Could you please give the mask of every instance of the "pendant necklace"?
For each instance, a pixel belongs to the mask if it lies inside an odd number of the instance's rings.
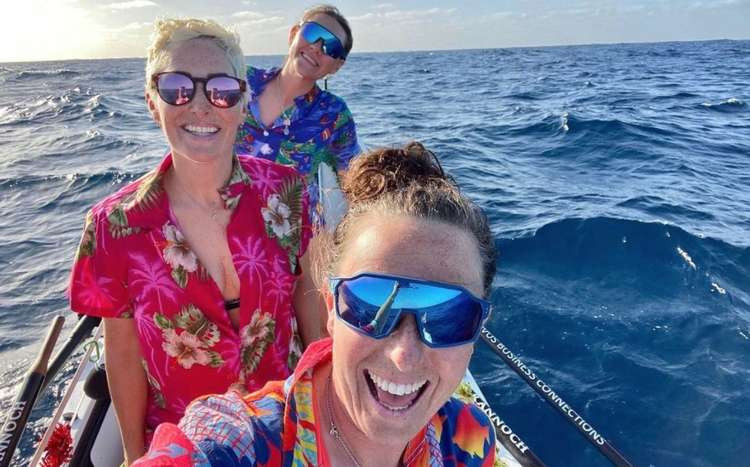
[[[336,439],[352,462],[354,466],[361,467],[360,463],[355,456],[340,432],[335,423],[332,405],[332,394],[333,390],[332,381],[332,376],[330,374],[327,381],[327,394],[326,403],[330,427],[329,434]]]
[[[220,225],[223,224],[218,218],[220,211],[224,210],[223,203],[221,208],[214,207],[209,205],[207,206],[197,201],[183,186],[180,180],[176,179],[175,181],[177,185],[184,194],[188,197],[191,202],[203,211],[208,213],[211,219]]]

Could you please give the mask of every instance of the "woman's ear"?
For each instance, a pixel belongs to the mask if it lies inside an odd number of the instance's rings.
[[[334,298],[329,288],[325,287],[320,291],[323,296],[326,307],[327,313],[326,328],[330,337],[333,331],[333,325],[335,317],[334,304]]]
[[[290,29],[289,31],[288,38],[288,45],[291,46],[292,42],[293,42],[298,31],[300,27],[299,23],[295,23]]]
[[[329,76],[332,75],[333,75],[345,64],[345,60],[337,59],[335,64],[331,71],[329,72]]]
[[[160,117],[158,109],[155,103],[147,91],[145,94],[145,100],[150,113],[157,126],[161,127],[160,122]]]

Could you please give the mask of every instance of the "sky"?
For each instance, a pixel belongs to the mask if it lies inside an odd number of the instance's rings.
[[[390,3],[364,0],[332,1],[350,21],[354,34],[354,52],[458,49],[602,43],[673,41],[720,39],[750,39],[750,0],[410,0]],[[129,57],[144,57],[155,18],[164,17],[188,17],[211,18],[233,28],[241,35],[245,55],[282,54],[286,53],[289,28],[312,2],[281,0],[266,1],[212,0],[0,0],[0,62]]]

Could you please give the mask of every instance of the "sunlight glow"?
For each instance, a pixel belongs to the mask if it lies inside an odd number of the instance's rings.
[[[14,3],[13,13],[6,16],[0,23],[0,62],[15,61],[28,61],[73,58],[90,58],[100,48],[99,43],[106,34],[104,28],[97,23],[89,11],[83,8],[74,0],[24,0]]]

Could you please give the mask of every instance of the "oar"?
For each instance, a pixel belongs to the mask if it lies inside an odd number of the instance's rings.
[[[585,420],[546,383],[541,379],[487,329],[483,327],[481,333],[483,340],[531,387],[539,394],[568,421],[577,428],[579,432],[616,466],[621,467],[632,467],[632,464],[607,441],[601,433]]]
[[[92,331],[100,324],[101,318],[90,316],[84,316],[78,320],[74,329],[68,338],[66,342],[61,348],[49,364],[47,372],[39,392],[44,390],[51,382],[70,356],[83,341],[90,336]]]
[[[16,447],[26,425],[28,418],[46,374],[48,361],[65,319],[61,316],[56,316],[53,321],[44,340],[41,350],[26,377],[19,395],[9,409],[5,422],[0,433],[0,467],[6,467],[10,464]]]

